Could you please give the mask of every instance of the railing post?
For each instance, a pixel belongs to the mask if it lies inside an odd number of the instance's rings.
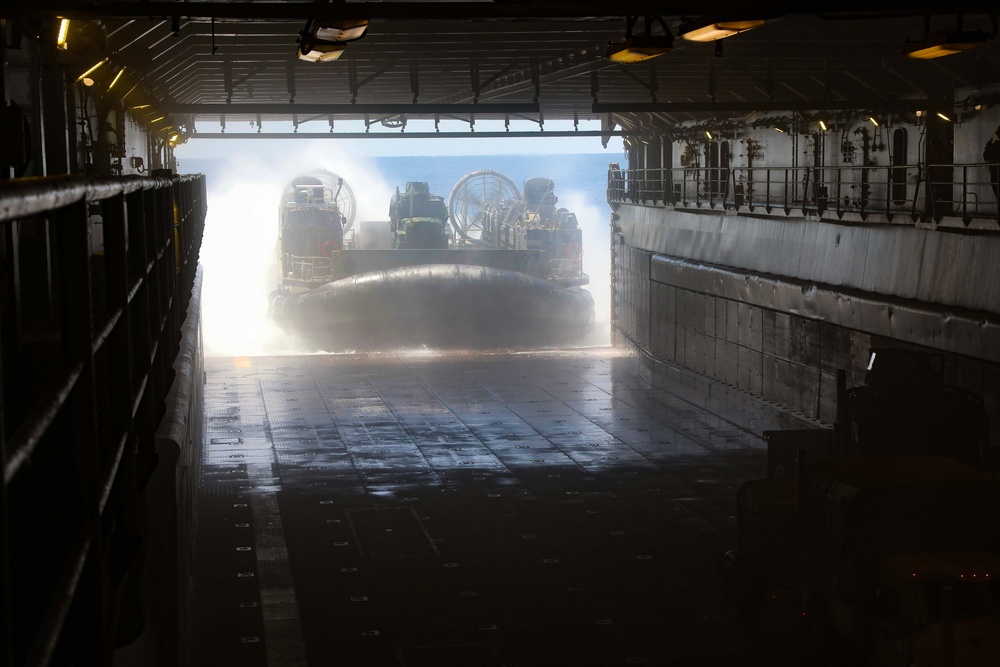
[[[971,220],[968,215],[968,207],[967,174],[968,167],[963,164],[962,171],[962,220],[967,226]]]
[[[81,539],[89,543],[83,574],[76,587],[77,597],[87,596],[86,613],[74,636],[75,648],[79,655],[101,656],[105,650],[103,633],[107,601],[101,593],[105,589],[101,523],[100,516],[99,464],[101,457],[97,435],[96,404],[93,358],[93,331],[91,287],[90,248],[86,203],[80,201],[55,212],[56,238],[59,274],[60,343],[63,363],[83,362],[82,370],[76,385],[67,401],[68,417],[72,426],[71,451],[78,477],[82,515]],[[35,653],[55,650],[54,636],[50,647],[36,645]]]
[[[5,427],[6,419],[3,391],[0,391],[0,667],[13,667],[13,648],[12,625],[13,621],[11,597],[12,593],[10,564],[12,547],[8,527],[10,517],[6,476],[7,460]],[[0,387],[3,386],[3,368],[0,362]],[[0,340],[2,340],[2,331],[0,331]]]

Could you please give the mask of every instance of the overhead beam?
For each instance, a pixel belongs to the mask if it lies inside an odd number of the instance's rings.
[[[872,99],[856,100],[814,100],[766,101],[713,102],[615,103],[596,103],[592,105],[592,112],[596,114],[612,112],[625,113],[662,113],[721,112],[784,111],[841,110],[861,110],[874,109],[896,111],[913,111],[927,109],[931,102],[926,99],[912,99],[890,100]]]
[[[228,133],[208,133],[200,132],[189,135],[189,139],[348,139],[430,139],[459,138],[482,139],[511,138],[547,138],[625,136],[627,132],[620,130],[613,131],[589,130],[558,130],[556,131],[503,131],[467,132],[390,132],[380,131],[376,132],[322,133],[318,132],[300,133],[262,133],[250,132]]]
[[[297,114],[336,115],[378,114],[405,114],[415,116],[440,113],[469,114],[498,114],[539,113],[540,105],[536,103],[487,103],[465,104],[321,104],[239,103],[237,104],[169,104],[157,105],[157,111],[178,114],[209,115],[225,114],[229,115],[250,114],[285,115]]]
[[[303,19],[325,17],[345,19],[358,18],[403,20],[410,19],[429,20],[540,18],[598,18],[643,15],[699,16],[705,13],[704,1],[673,2],[666,8],[662,2],[620,2],[613,5],[614,12],[609,14],[609,3],[597,0],[568,3],[547,2],[521,3],[473,2],[390,2],[318,4],[314,2],[130,2],[124,1],[81,4],[70,0],[4,0],[3,15],[12,18],[46,18],[57,16],[73,19],[122,19],[178,16],[182,18]],[[894,16],[922,16],[928,11],[919,9],[900,9],[896,0],[840,0],[834,13],[825,12],[824,16],[880,14],[889,13]],[[995,3],[987,0],[966,0],[937,9],[936,14],[987,13],[995,9]],[[730,0],[712,3],[713,16],[746,15],[746,0]],[[802,12],[801,3],[795,0],[768,3],[767,14],[775,16]]]

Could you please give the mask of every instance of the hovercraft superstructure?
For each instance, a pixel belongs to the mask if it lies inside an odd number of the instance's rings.
[[[582,270],[581,232],[570,212],[555,208],[554,184],[549,178],[526,181],[524,197],[516,188],[493,189],[494,197],[478,195],[475,211],[455,209],[456,194],[472,175],[482,181],[483,172],[470,173],[453,190],[449,209],[441,197],[431,196],[426,183],[412,182],[390,200],[390,230],[403,233],[392,249],[358,248],[352,232],[354,197],[345,181],[331,172],[314,171],[295,178],[284,191],[279,218],[279,281],[271,299],[271,313],[282,326],[323,350],[374,349],[421,346],[458,347],[513,347],[573,344],[593,326],[595,302],[582,286],[589,280]],[[433,231],[417,239],[415,221]]]

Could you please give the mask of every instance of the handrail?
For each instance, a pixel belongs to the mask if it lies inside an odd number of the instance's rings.
[[[141,539],[140,496],[156,462],[154,434],[165,409],[164,400],[173,380],[172,362],[179,349],[181,324],[193,284],[207,207],[204,176],[98,178],[63,176],[18,179],[0,182],[0,221],[5,233],[31,252],[32,261],[10,263],[13,298],[0,300],[0,341],[4,362],[0,375],[6,394],[16,399],[0,405],[0,653],[0,666],[63,664],[84,656],[96,663],[109,663],[120,610],[121,586],[143,569],[140,561],[121,562],[120,554],[136,552],[130,546]],[[90,227],[97,222],[104,228],[102,253],[92,250]]]
[[[693,166],[646,169],[622,169],[612,165],[608,174],[608,201],[612,204],[630,203],[648,206],[664,205],[679,208],[740,211],[788,216],[816,215],[829,218],[892,221],[895,217],[907,218],[913,222],[958,217],[967,225],[974,219],[1000,221],[1000,209],[990,173],[1000,167],[986,163],[963,164],[850,165],[789,167],[779,166]]]

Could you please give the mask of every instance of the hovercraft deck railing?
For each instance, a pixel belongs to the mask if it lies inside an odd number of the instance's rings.
[[[157,464],[154,437],[173,378],[181,326],[194,283],[206,208],[203,176],[94,178],[63,176],[12,180],[0,184],[0,220],[3,224],[0,311],[3,401],[0,405],[0,458],[4,470],[0,490],[0,665],[76,664],[83,656],[95,664],[110,664],[120,618],[135,618],[139,611],[122,602],[126,587],[137,582],[145,516],[139,499]]]
[[[610,169],[608,176],[608,200],[612,205],[628,203],[647,206],[668,206],[681,209],[725,211],[782,217],[813,215],[826,219],[847,219],[868,222],[940,222],[948,217],[960,220],[967,226],[975,220],[1000,222],[1000,208],[990,172],[999,166],[983,163],[950,165],[844,166],[818,167],[692,167],[645,169]]]

